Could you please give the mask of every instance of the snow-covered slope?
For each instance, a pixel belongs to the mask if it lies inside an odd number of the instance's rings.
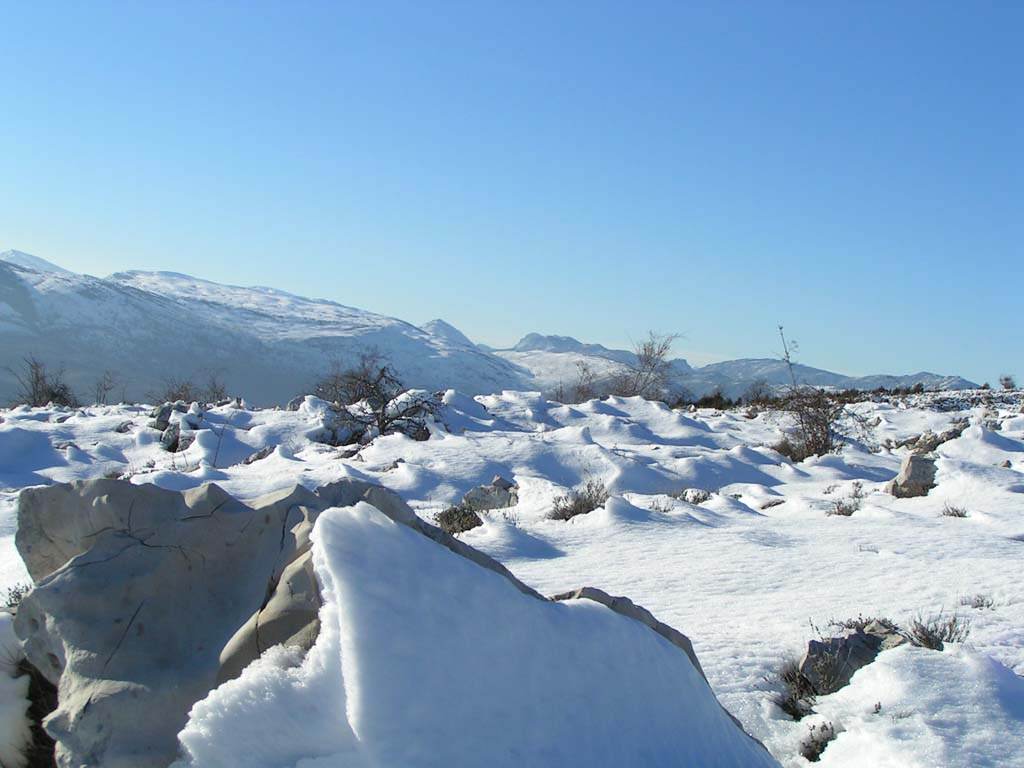
[[[268,288],[226,286],[170,272],[123,272],[104,279],[70,273],[35,270],[0,262],[0,359],[15,361],[30,354],[55,367],[64,366],[70,384],[84,397],[91,395],[93,382],[106,370],[114,371],[119,383],[112,396],[143,399],[169,379],[194,379],[200,384],[212,373],[223,379],[229,390],[262,404],[286,401],[302,390],[334,361],[353,361],[364,351],[376,349],[389,358],[409,385],[432,389],[446,388],[454,383],[467,392],[480,393],[528,385],[524,374],[511,363],[459,341],[450,332],[440,336],[397,319],[323,300],[309,299]],[[16,387],[9,372],[0,368],[0,402],[13,397]]]
[[[349,363],[368,350],[383,352],[410,386],[429,389],[457,388],[474,395],[523,388],[551,392],[576,381],[578,362],[586,362],[598,378],[610,378],[635,361],[634,353],[580,342],[570,337],[529,334],[510,350],[492,350],[474,344],[465,334],[440,318],[418,327],[404,321],[321,299],[305,298],[271,288],[224,285],[172,272],[120,272],[104,279],[73,273],[28,254],[12,250],[0,255],[0,360],[15,362],[30,355],[53,367],[63,367],[70,384],[83,400],[91,399],[95,382],[108,370],[118,381],[111,396],[142,400],[161,390],[168,380],[191,380],[200,385],[213,374],[223,380],[229,390],[258,404],[281,403],[303,391],[334,362]],[[775,385],[788,382],[788,372],[778,360],[737,360],[696,368],[679,359],[672,361],[674,384],[698,395],[719,389],[731,396],[742,395],[756,380]],[[921,383],[930,388],[956,388],[973,386],[961,378],[926,374],[853,378],[800,365],[800,380],[821,386],[870,388]],[[7,364],[0,367],[0,403],[10,402],[18,388]]]
[[[568,387],[576,380],[579,362],[585,362],[599,378],[610,378],[636,360],[631,351],[609,349],[601,345],[583,343],[571,337],[542,335],[531,332],[510,349],[493,351],[498,355],[528,370],[532,375],[536,388],[548,392],[556,390],[560,384]],[[672,363],[672,381],[674,386],[699,396],[718,390],[731,397],[741,396],[754,384],[760,382],[773,387],[791,383],[787,366],[780,359],[738,359],[693,368],[685,359],[674,359]],[[868,390],[880,387],[907,387],[919,383],[930,389],[970,389],[978,385],[957,376],[947,376],[925,372],[905,375],[876,375],[861,377],[848,376],[802,365],[795,365],[799,383],[838,389],[850,388]]]
[[[36,256],[16,250],[9,250],[0,253],[0,260],[8,263],[42,272],[51,272],[65,274],[71,274],[71,272],[57,265]]]

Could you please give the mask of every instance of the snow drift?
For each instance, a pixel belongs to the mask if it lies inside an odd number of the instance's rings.
[[[315,567],[324,598],[319,639],[303,661],[285,649],[267,655],[193,707],[189,723],[179,737],[188,757],[176,765],[239,768],[486,765],[491,766],[769,766],[777,763],[728,716],[686,654],[647,627],[587,600],[555,603],[526,595],[506,578],[458,556],[362,502],[352,508],[327,510],[319,517],[313,534]]]

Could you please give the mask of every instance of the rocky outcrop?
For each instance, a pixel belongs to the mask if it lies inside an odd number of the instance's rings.
[[[936,467],[934,459],[916,454],[909,454],[903,460],[899,474],[888,486],[889,491],[897,498],[907,498],[925,496],[935,485]]]
[[[894,625],[874,619],[859,628],[850,628],[839,636],[809,641],[807,650],[799,664],[800,672],[818,695],[830,694],[849,684],[854,673],[874,660],[881,651],[896,647],[908,642]]]
[[[933,452],[944,443],[960,437],[970,424],[969,419],[958,419],[952,423],[950,427],[938,433],[928,430],[918,435],[894,442],[889,443],[890,448],[908,447],[915,454],[922,455]]]
[[[228,679],[274,643],[290,642],[307,647],[314,637],[319,598],[308,560],[308,534],[320,510],[356,503],[372,486],[349,480],[311,492],[300,487],[244,504],[212,484],[183,494],[111,479],[25,490],[20,500],[17,545],[37,586],[22,602],[15,625],[30,661],[58,686],[59,705],[45,725],[56,741],[60,766],[96,765],[139,768],[169,765],[176,752],[176,733],[184,725],[189,707],[224,679]]]
[[[385,516],[507,580],[524,595],[547,601],[496,561],[419,518],[399,497],[381,487],[348,479],[312,491],[299,487],[243,503],[212,484],[182,493],[115,480],[96,480],[25,490],[19,500],[17,546],[37,585],[23,600],[14,625],[29,659],[58,689],[58,705],[44,725],[57,742],[56,757],[61,768],[95,765],[111,768],[164,768],[177,757],[177,738],[193,705],[222,683],[236,677],[270,647],[284,643],[308,651],[318,638],[322,600],[313,563],[310,535],[319,514],[330,507],[352,507],[363,500]],[[704,674],[687,637],[628,600],[588,586],[553,599],[590,599],[648,627],[684,652],[697,671]]]

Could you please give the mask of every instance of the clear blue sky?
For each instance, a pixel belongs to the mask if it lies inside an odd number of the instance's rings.
[[[0,249],[17,248],[94,275],[130,268],[177,270],[220,281],[271,285],[421,322],[443,316],[477,340],[504,346],[533,330],[623,346],[649,328],[685,333],[676,350],[695,361],[774,354],[778,322],[800,341],[802,362],[851,373],[933,370],[992,380],[1002,371],[1024,373],[1024,3],[858,2],[655,3],[545,2],[300,3],[6,3],[0,60]]]

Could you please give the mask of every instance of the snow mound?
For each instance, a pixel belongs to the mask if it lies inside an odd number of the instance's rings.
[[[734,724],[685,653],[645,626],[589,600],[549,602],[521,593],[509,579],[480,567],[361,502],[354,507],[325,510],[313,531],[315,569],[324,595],[319,639],[303,660],[283,649],[268,654],[194,706],[179,739],[187,756],[176,767],[315,768],[480,765],[495,766],[776,766],[766,750]]]
[[[834,724],[839,736],[823,751],[821,766],[871,765],[877,768],[924,768],[931,766],[978,768],[985,766],[1024,766],[1024,680],[995,660],[962,647],[952,647],[943,653],[908,646],[882,653],[875,662],[856,672],[850,686],[818,702],[821,718]]]

